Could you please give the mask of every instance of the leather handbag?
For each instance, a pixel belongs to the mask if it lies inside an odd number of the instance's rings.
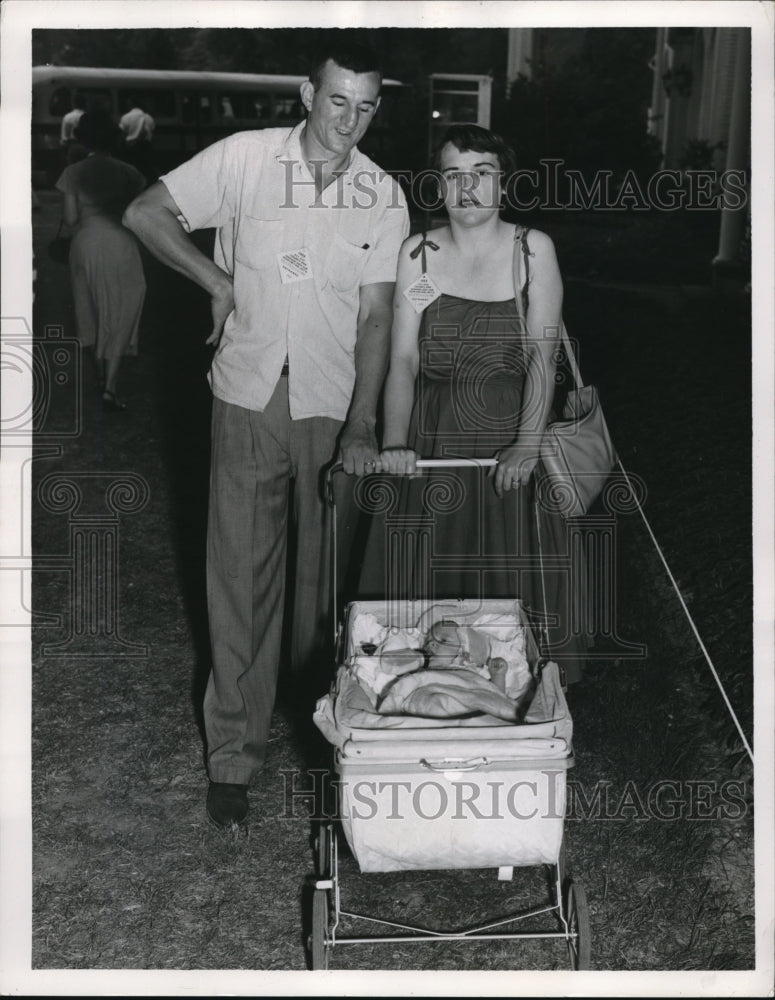
[[[60,223],[56,236],[48,245],[48,254],[50,258],[58,263],[67,264],[69,260],[71,237],[61,235],[62,226],[64,219]]]
[[[546,509],[571,517],[586,514],[601,492],[617,460],[596,387],[584,384],[563,322],[561,329],[563,347],[574,378],[575,388],[569,391],[561,415],[546,426],[540,446],[539,493],[542,504]],[[515,294],[520,315],[526,316],[525,295],[529,282],[529,250],[527,246],[527,229],[516,233],[516,240],[521,243],[526,272],[524,286],[519,282],[519,254],[515,251]]]

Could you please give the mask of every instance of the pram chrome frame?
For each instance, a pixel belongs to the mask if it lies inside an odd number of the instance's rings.
[[[567,944],[571,969],[584,970],[590,968],[590,929],[588,905],[583,887],[567,877],[564,844],[554,870],[553,888],[554,902],[550,905],[535,908],[469,927],[452,930],[436,930],[426,927],[402,923],[344,909],[341,904],[337,834],[332,823],[321,825],[315,841],[315,852],[320,876],[314,883],[312,922],[308,943],[312,970],[328,970],[330,954],[337,945],[364,944],[546,939],[564,940]],[[558,931],[515,931],[487,933],[496,929],[548,913],[556,913],[562,929]],[[342,918],[408,931],[408,934],[383,934],[345,935],[338,933]]]

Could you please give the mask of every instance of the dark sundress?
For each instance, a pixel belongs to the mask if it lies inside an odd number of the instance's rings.
[[[535,504],[535,476],[528,485],[498,497],[486,470],[444,467],[415,478],[382,477],[382,492],[373,484],[374,497],[383,509],[372,521],[361,580],[360,596],[391,599],[520,598],[535,625],[546,624],[546,651],[564,667],[569,682],[579,679],[583,642],[572,633],[571,590],[565,519]],[[525,339],[515,301],[479,301],[443,294],[425,309],[419,333],[420,367],[406,445],[423,458],[490,458],[514,442],[521,419],[534,402],[525,398],[526,364]],[[395,502],[384,500],[392,489]]]

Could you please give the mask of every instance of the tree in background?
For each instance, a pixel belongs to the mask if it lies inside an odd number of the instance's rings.
[[[307,71],[311,54],[322,39],[344,32],[367,44],[373,44],[383,56],[387,75],[412,83],[423,79],[428,73],[448,71],[479,73],[491,72],[498,64],[505,65],[506,39],[505,29],[397,29],[233,28],[197,29],[88,29],[52,30],[38,29],[33,32],[33,63],[106,67],[176,69],[301,74]]]
[[[69,29],[57,30],[37,29],[32,32],[32,65],[55,65],[152,69],[153,68],[173,69],[186,68],[178,62],[197,34],[197,29]]]
[[[602,28],[598,29],[579,29],[580,43],[559,63],[551,61],[551,31],[545,33],[550,39],[544,50],[545,56],[535,62],[530,80],[522,75],[514,82],[508,99],[497,88],[493,111],[493,125],[516,148],[519,168],[535,169],[541,159],[560,158],[565,167],[580,170],[590,183],[596,171],[611,170],[614,187],[630,170],[643,182],[659,165],[659,149],[656,140],[647,133],[647,118],[651,92],[652,73],[647,63],[654,52],[655,34],[653,29]]]

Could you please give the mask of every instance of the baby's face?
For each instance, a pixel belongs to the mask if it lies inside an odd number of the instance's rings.
[[[459,628],[455,623],[439,622],[432,629],[425,643],[425,650],[430,656],[447,657],[453,658],[461,652],[462,644]]]

